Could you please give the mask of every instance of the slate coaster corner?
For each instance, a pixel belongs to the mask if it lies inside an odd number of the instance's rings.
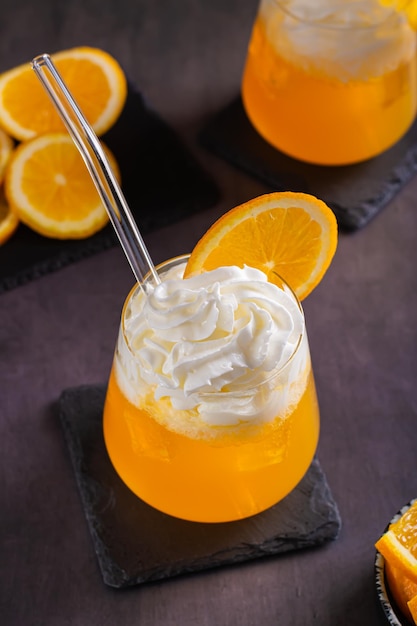
[[[57,408],[70,456],[84,511],[105,585],[117,588],[127,587],[183,574],[195,573],[206,569],[236,564],[295,550],[317,547],[337,538],[341,525],[339,512],[318,459],[314,460],[306,475],[294,491],[282,501],[267,511],[246,520],[216,524],[204,524],[183,521],[161,513],[141,501],[121,481],[114,470],[106,452],[102,431],[102,415],[105,393],[105,385],[86,385],[64,390],[60,397]]]

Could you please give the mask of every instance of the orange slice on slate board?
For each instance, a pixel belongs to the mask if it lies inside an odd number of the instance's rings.
[[[0,129],[0,183],[3,181],[5,169],[15,146],[14,142],[10,136]]]
[[[64,239],[76,239],[88,237],[104,227],[108,222],[108,216],[100,197],[80,154],[67,133],[49,133],[20,144],[10,158],[5,177],[5,195],[11,208],[20,220],[38,233],[48,237]],[[116,177],[120,180],[119,168],[111,151],[102,144]]]
[[[236,265],[242,267],[246,265],[259,269],[265,272],[270,282],[279,282],[279,277],[285,280],[301,300],[311,293],[321,280],[329,266],[337,247],[337,223],[333,212],[325,203],[309,194],[289,192],[276,192],[258,197],[234,208],[221,217],[203,236],[194,248],[186,267],[184,277],[225,266]]]
[[[97,48],[77,47],[50,55],[75,100],[90,124],[98,135],[105,133],[115,122],[123,109],[127,95],[127,83],[125,75],[121,67],[111,55]],[[47,132],[64,131],[64,125],[40,82],[28,63],[0,74],[0,126],[13,137],[22,141]]]
[[[11,210],[5,198],[3,188],[0,188],[0,245],[5,243],[12,235],[18,227],[19,221],[16,214]]]

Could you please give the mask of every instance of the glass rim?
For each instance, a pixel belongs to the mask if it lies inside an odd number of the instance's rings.
[[[318,29],[332,31],[344,31],[348,32],[353,31],[369,31],[377,28],[400,14],[395,8],[386,6],[387,12],[385,16],[368,24],[353,23],[351,24],[337,23],[331,24],[325,23],[321,23],[317,20],[305,18],[293,11],[290,6],[286,6],[288,3],[284,0],[267,0],[274,4],[284,13],[298,22],[306,24]]]
[[[290,355],[282,365],[271,370],[262,381],[241,389],[227,390],[199,391],[195,393],[202,397],[215,397],[220,394],[223,397],[229,394],[235,396],[246,395],[256,388],[261,388],[269,383],[276,378],[288,368],[297,355],[306,335],[305,315],[300,301],[294,291],[282,277],[277,274],[278,278],[290,293],[301,314],[303,322],[303,326],[292,351]],[[142,288],[137,282],[129,292],[124,302],[121,314],[120,325],[124,343],[133,359],[136,361],[137,357],[134,353],[126,336],[125,327],[126,310],[135,294],[137,294],[139,298],[144,297]],[[156,265],[155,268],[158,273],[169,265],[177,265],[188,260],[190,253],[170,258]],[[144,279],[143,284],[145,284],[152,278],[149,273]]]

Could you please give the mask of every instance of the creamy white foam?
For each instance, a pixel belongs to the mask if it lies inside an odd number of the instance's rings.
[[[310,365],[303,315],[291,291],[269,283],[264,273],[252,268],[224,267],[183,280],[184,265],[174,267],[164,275],[161,285],[150,288],[146,299],[138,290],[125,309],[124,333],[120,333],[115,360],[116,373],[121,389],[132,403],[150,409],[156,418],[175,430],[190,432],[195,427],[190,422],[195,420],[214,426],[273,420],[279,414],[283,419],[294,406],[305,388]],[[280,379],[272,375],[288,363]]]
[[[284,10],[278,10],[276,0],[263,0],[260,11],[266,28],[267,36],[279,55],[297,66],[344,81],[353,79],[364,80],[378,76],[396,68],[400,63],[409,60],[416,51],[416,36],[403,14],[397,13],[391,8],[380,4],[379,0],[284,0],[278,2]]]

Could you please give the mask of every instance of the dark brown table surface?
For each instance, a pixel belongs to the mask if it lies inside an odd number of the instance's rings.
[[[0,622],[6,626],[200,625],[265,626],[280,624],[333,626],[356,625],[376,626],[380,621],[373,580],[374,543],[389,519],[405,503],[417,495],[417,213],[416,206],[417,182],[414,178],[366,228],[353,234],[341,234],[337,255],[324,281],[304,303],[322,413],[322,430],[318,454],[341,513],[343,527],[339,538],[325,547],[137,587],[127,591],[114,591],[103,584],[53,404],[65,387],[105,381],[109,371],[122,301],[133,280],[121,250],[114,248],[0,295]],[[25,0],[2,0],[0,15],[0,72],[39,54],[82,44],[104,47],[121,61],[133,82],[180,135],[221,188],[221,201],[210,210],[145,236],[155,262],[189,250],[210,224],[227,209],[266,190],[264,186],[200,148],[195,135],[210,116],[237,95],[245,53],[257,0],[80,0],[32,2]]]

